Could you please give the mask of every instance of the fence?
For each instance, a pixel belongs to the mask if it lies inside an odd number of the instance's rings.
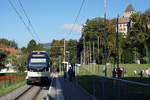
[[[0,76],[0,89],[9,87],[10,86],[21,81],[25,80],[25,76]]]
[[[79,81],[80,85],[84,88],[90,93],[95,96],[98,100],[149,100],[150,96],[150,85],[148,84],[126,80],[115,78],[106,77],[94,74],[89,72],[89,69],[86,69],[84,66],[83,71],[80,67],[80,72],[83,73],[84,73],[84,69],[87,74],[83,74],[80,76],[79,77]],[[90,73],[90,75],[88,74]]]

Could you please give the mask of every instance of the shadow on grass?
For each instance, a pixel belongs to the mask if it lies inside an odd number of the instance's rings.
[[[142,85],[137,85],[129,83],[127,83],[119,81],[107,79],[104,79],[100,77],[92,75],[80,75],[82,76],[78,76],[78,81],[81,86],[87,91],[91,94],[96,96],[95,97],[99,100],[102,100],[104,97],[104,100],[150,100],[149,98],[150,96],[150,87],[140,86]],[[141,80],[139,77],[127,77],[122,79],[133,81],[141,82],[146,84],[150,84],[150,78],[143,77]]]
[[[143,78],[137,77],[125,77],[122,79],[127,80],[134,81],[143,83],[148,84],[150,84],[150,77],[141,77]]]

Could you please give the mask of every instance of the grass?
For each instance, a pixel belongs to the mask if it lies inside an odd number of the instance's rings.
[[[148,99],[150,95],[150,91],[149,87],[147,87],[136,85],[131,84],[122,82],[118,83],[120,82],[112,80],[107,79],[103,80],[102,78],[94,76],[94,74],[98,74],[104,77],[104,73],[102,73],[102,66],[100,66],[100,69],[99,74],[98,72],[98,67],[96,66],[83,66],[85,67],[80,67],[79,70],[78,81],[81,86],[91,94],[94,95],[100,100],[102,99],[102,86],[104,86],[104,96],[105,100],[117,100],[118,94],[119,92],[117,91],[120,91],[120,100],[150,100]],[[122,67],[127,70],[127,72],[124,79],[129,80],[141,82],[145,83],[150,84],[150,78],[147,78],[145,73],[144,76],[140,81],[139,75],[136,76],[138,77],[134,77],[134,75],[133,71],[136,70],[138,74],[141,70],[146,70],[144,69],[148,68],[148,65],[144,64],[140,65],[136,64],[127,64],[125,65],[123,64],[119,66]],[[110,77],[112,76],[112,71],[113,67],[112,66],[108,66],[107,69],[109,78]],[[95,95],[94,92],[94,88],[95,90]],[[118,88],[120,85],[120,89]],[[103,83],[104,81],[104,85]]]
[[[137,72],[137,77],[140,77],[139,72],[140,74],[140,71],[144,70],[144,71],[148,68],[150,68],[150,65],[146,64],[120,64],[120,66],[118,67],[123,68],[127,71],[126,72],[125,77],[134,77],[134,70],[138,71]],[[103,69],[103,65],[100,65],[99,72],[98,74],[98,66],[99,65],[85,65],[85,67],[93,73],[101,75],[101,76],[105,76],[104,75],[103,71],[102,73]],[[107,76],[110,77],[112,76],[113,65],[108,65],[107,68]],[[144,77],[146,77],[146,75],[144,72]]]
[[[0,96],[2,96],[14,90],[15,89],[25,85],[26,83],[25,79],[24,81],[19,82],[9,86],[10,87],[4,88],[3,87],[0,91]]]
[[[92,77],[92,73],[91,72],[87,73],[87,70],[81,70],[83,69],[79,70],[79,74],[78,79],[79,84],[85,89],[87,89],[85,90],[92,94],[92,87],[93,89],[92,85],[93,87]],[[85,75],[90,75],[88,76]],[[83,76],[84,76],[84,77],[83,78]],[[91,76],[91,77],[90,78],[90,76]],[[88,83],[88,84],[87,85],[87,83]]]
[[[12,73],[0,73],[0,76],[26,76],[28,74],[25,72],[16,72]]]

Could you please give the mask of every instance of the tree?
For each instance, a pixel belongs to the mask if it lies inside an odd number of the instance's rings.
[[[63,60],[64,54],[63,56],[64,52],[64,46],[63,48],[64,44],[64,39],[60,40],[53,40],[51,46],[50,50],[48,52],[51,58],[53,65],[58,68]],[[60,61],[61,59],[61,63]]]
[[[104,61],[104,49],[105,45],[104,32],[104,19],[102,18],[93,18],[95,19],[87,20],[85,25],[84,25],[82,30],[83,32],[84,37],[85,35],[86,46],[88,46],[94,42],[95,50],[94,49],[95,53],[94,55],[96,56],[96,62],[98,62],[97,49],[99,48],[97,48],[98,46],[97,41],[97,37],[100,37],[100,56],[102,64]],[[107,40],[107,57],[108,62],[112,62],[113,57],[114,59],[116,44],[116,19],[111,19],[113,20],[108,19],[106,20],[106,24],[107,28],[106,26]],[[120,47],[119,51],[120,49],[119,53],[121,57],[122,51],[120,50],[122,50]],[[122,36],[123,35],[120,35],[120,39]],[[87,52],[90,52],[88,49]],[[80,51],[81,52],[83,49]],[[81,39],[82,41],[82,38]]]
[[[26,69],[26,65],[25,64],[27,57],[26,55],[16,56],[13,55],[12,58],[12,65],[13,65],[15,70],[18,72],[24,72]]]
[[[52,60],[54,66],[57,68],[59,67],[61,63],[64,59],[64,39],[60,40],[53,40],[51,44],[51,47],[49,53]],[[66,55],[65,56],[65,61],[68,61],[70,63],[75,63],[76,61],[76,41],[71,39],[67,41],[66,39],[65,44],[66,48],[65,51]]]
[[[21,50],[23,54],[28,54],[27,48],[23,47],[22,46]]]
[[[37,43],[37,51],[45,51],[46,49],[45,50],[44,45],[39,43],[38,45]]]
[[[28,45],[27,48],[28,53],[32,53],[30,52],[37,50],[37,45],[35,40],[31,40]]]
[[[0,70],[6,67],[7,66],[5,66],[7,62],[7,58],[6,51],[2,50],[0,50]]]
[[[148,24],[150,21],[150,17],[148,15],[140,13],[136,13],[132,15],[130,19],[131,19],[132,25],[132,26],[129,30],[129,36],[128,36],[130,43],[132,43],[131,47],[132,45],[132,47],[136,47],[139,54],[138,60],[139,59],[144,60],[146,56],[147,57],[148,57],[148,53],[147,55],[148,50],[147,50],[150,46],[149,47],[150,41],[149,43],[150,37],[150,29],[148,28]],[[147,60],[146,62],[148,62]]]
[[[66,51],[68,51],[68,56],[65,57],[68,59],[65,59],[71,63],[76,63],[76,41],[71,39],[68,41],[67,41],[66,45],[67,43],[66,47]]]
[[[6,39],[2,38],[4,39],[0,39],[0,44],[1,46],[5,46],[14,47],[16,49],[18,49],[18,44],[14,41],[10,41]]]

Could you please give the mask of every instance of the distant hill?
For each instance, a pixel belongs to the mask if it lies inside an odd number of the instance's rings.
[[[51,43],[43,43],[44,47],[44,48],[49,49],[51,47]]]

